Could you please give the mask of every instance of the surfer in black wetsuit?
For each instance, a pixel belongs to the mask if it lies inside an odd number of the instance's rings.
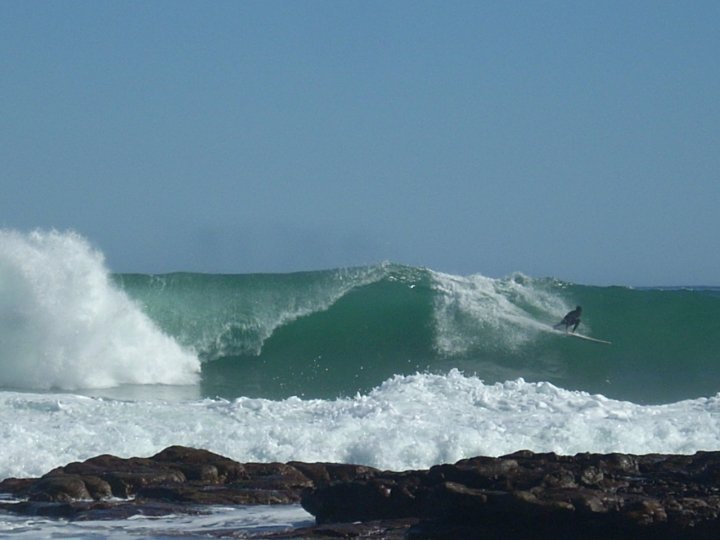
[[[576,309],[566,314],[562,321],[554,326],[555,329],[558,329],[562,326],[564,326],[566,331],[572,326],[571,332],[575,332],[575,331],[582,320],[580,318],[582,310],[581,306],[577,306]]]

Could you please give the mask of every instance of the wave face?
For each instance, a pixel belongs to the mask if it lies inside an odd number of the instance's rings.
[[[72,233],[40,232],[25,234],[2,230],[0,234],[0,387],[27,389],[69,389],[110,387],[122,384],[195,384],[198,379],[200,365],[196,355],[185,350],[159,329],[134,301],[112,283],[101,254],[90,247],[84,239]]]
[[[151,455],[174,443],[206,448],[241,461],[330,461],[363,464],[398,470],[420,468],[476,455],[501,455],[522,449],[563,454],[582,452],[691,453],[720,447],[720,288],[662,290],[587,286],[517,274],[503,279],[442,274],[428,269],[389,264],[360,268],[288,274],[222,275],[190,274],[149,275],[108,273],[103,256],[73,233],[0,231],[0,449],[0,477],[40,475],[56,466],[106,453],[123,456]],[[553,332],[551,326],[577,304],[583,305],[582,333],[613,341],[612,346],[588,342]]]
[[[141,305],[150,318],[184,347],[196,351],[202,362],[202,393],[207,396],[284,398],[292,395],[329,398],[369,391],[394,375],[420,372],[447,373],[452,367],[491,383],[520,378],[530,381],[546,381],[568,389],[586,391],[641,403],[663,403],[717,393],[720,385],[720,290],[711,288],[666,290],[584,286],[517,274],[504,279],[493,279],[479,275],[463,277],[439,273],[426,269],[384,263],[373,267],[288,274],[221,275],[192,274],[114,275],[116,283]],[[574,339],[551,331],[550,327],[578,303],[585,309],[580,332],[612,341],[610,346]]]
[[[396,375],[447,374],[452,368],[491,384],[520,378],[530,382],[549,382],[562,388],[650,405],[716,394],[720,383],[720,288],[673,289],[639,289],[587,286],[515,274],[503,279],[447,275],[427,269],[386,263],[370,267],[283,274],[218,275],[181,273],[161,275],[109,274],[101,254],[74,233],[0,231],[0,388],[47,390],[113,387],[124,385],[192,385],[197,396],[232,398],[241,396],[283,399],[291,396],[331,399],[368,392]],[[578,303],[585,309],[580,332],[614,342],[610,346],[569,338],[551,330],[551,326]]]

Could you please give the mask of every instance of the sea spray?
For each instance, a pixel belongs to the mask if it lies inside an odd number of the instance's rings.
[[[2,229],[0,233],[0,386],[27,389],[69,389],[107,387],[130,383],[194,384],[198,381],[199,362],[194,354],[182,348],[169,336],[160,331],[137,304],[111,282],[102,254],[90,246],[86,240],[74,233],[46,232],[21,233]]]

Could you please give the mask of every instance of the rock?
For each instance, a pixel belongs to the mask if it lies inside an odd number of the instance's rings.
[[[248,463],[244,465],[247,476],[243,479],[233,482],[233,485],[243,489],[290,489],[299,491],[305,488],[313,487],[314,483],[296,468],[288,464],[276,463]]]
[[[79,516],[102,510],[107,514],[119,513],[131,515],[147,507],[172,509],[173,512],[182,507],[228,504],[288,504],[300,502],[301,491],[314,487],[314,483],[298,469],[288,464],[276,463],[254,463],[242,464],[209,451],[177,446],[172,446],[149,458],[121,458],[110,455],[103,455],[54,469],[39,479],[9,479],[2,483],[3,490],[19,497],[27,497],[28,501],[21,504],[4,503],[2,507],[15,512],[67,517],[75,513]],[[335,474],[335,469],[355,470],[359,467],[330,465],[315,468],[316,473],[329,481],[341,475]],[[127,499],[133,497],[133,502],[116,501],[98,506],[98,502],[112,498]]]
[[[98,491],[89,494],[89,498],[100,499],[111,496],[121,498],[133,497],[140,488],[150,485],[156,485],[164,483],[182,483],[188,479],[182,471],[183,465],[182,461],[174,466],[166,462],[145,458],[131,458],[125,459],[109,455],[102,455],[87,460],[81,463],[77,462],[52,470],[41,478],[54,478],[70,476],[75,476],[83,479],[90,478],[100,479],[110,487],[110,493],[105,493]],[[69,493],[67,501],[79,498]]]
[[[720,452],[699,452],[691,456],[666,455],[582,454],[570,456],[522,451],[498,458],[475,457],[418,471],[382,471],[371,467],[326,463],[239,463],[209,451],[173,446],[149,458],[122,458],[104,455],[55,469],[38,479],[8,479],[0,482],[0,490],[28,500],[20,502],[0,502],[0,509],[26,514],[75,519],[120,519],[138,514],[197,513],[202,506],[234,504],[286,504],[299,502],[316,517],[316,527],[264,536],[275,538],[362,538],[455,539],[590,539],[702,540],[716,538],[720,525]]]
[[[301,501],[299,492],[291,489],[279,490],[264,489],[259,487],[254,489],[240,488],[234,485],[224,486],[204,486],[200,487],[193,485],[179,484],[171,485],[150,486],[140,489],[137,493],[136,498],[149,501],[159,501],[180,504],[179,503],[205,506],[214,505],[250,505],[293,504]]]
[[[29,500],[34,501],[59,502],[69,502],[75,500],[88,500],[92,499],[84,481],[83,477],[76,475],[52,475],[43,477],[33,484],[29,491]]]
[[[701,452],[691,456],[649,456],[583,454],[563,456],[522,451],[498,458],[478,457],[407,474],[377,472],[370,481],[366,478],[318,487],[304,494],[302,504],[321,523],[339,520],[352,522],[395,517],[417,517],[422,519],[408,531],[408,538],[651,538],[655,540],[677,538],[715,538],[720,527],[720,453]],[[402,504],[390,497],[392,493],[403,493]]]
[[[7,493],[17,497],[26,497],[31,487],[36,481],[36,479],[28,478],[24,478],[20,479],[16,478],[9,478],[4,480],[0,481],[0,493]]]
[[[405,481],[395,473],[385,473],[382,477],[362,478],[354,481],[336,482],[321,488],[322,498],[313,495],[317,490],[304,493],[301,504],[309,512],[316,516],[318,523],[366,521],[394,518],[403,518],[417,516],[417,507],[412,493]]]
[[[187,479],[191,481],[200,481],[206,483],[218,483],[222,484],[248,478],[244,466],[226,457],[204,450],[190,448],[179,446],[171,446],[150,458],[153,462],[165,464],[169,467],[176,468],[182,471]]]
[[[419,521],[417,518],[407,518],[405,519],[393,519],[377,521],[346,523],[332,523],[309,527],[304,527],[288,531],[273,533],[263,533],[257,537],[250,533],[244,533],[242,538],[261,538],[265,540],[280,540],[301,539],[306,540],[328,538],[336,539],[341,538],[389,540],[405,540],[408,529]]]
[[[381,472],[377,469],[367,466],[348,464],[326,463],[306,463],[293,461],[288,464],[301,472],[316,485],[324,485],[333,482],[355,480],[355,479],[370,478]]]

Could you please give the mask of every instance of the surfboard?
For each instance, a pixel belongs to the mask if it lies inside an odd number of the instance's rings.
[[[612,342],[580,334],[576,333],[560,331],[552,329],[557,333],[565,336],[569,336],[593,342],[605,344],[609,345],[613,343]]]
[[[612,344],[612,342],[580,334],[574,333],[567,333],[566,335],[593,342],[605,344]]]

